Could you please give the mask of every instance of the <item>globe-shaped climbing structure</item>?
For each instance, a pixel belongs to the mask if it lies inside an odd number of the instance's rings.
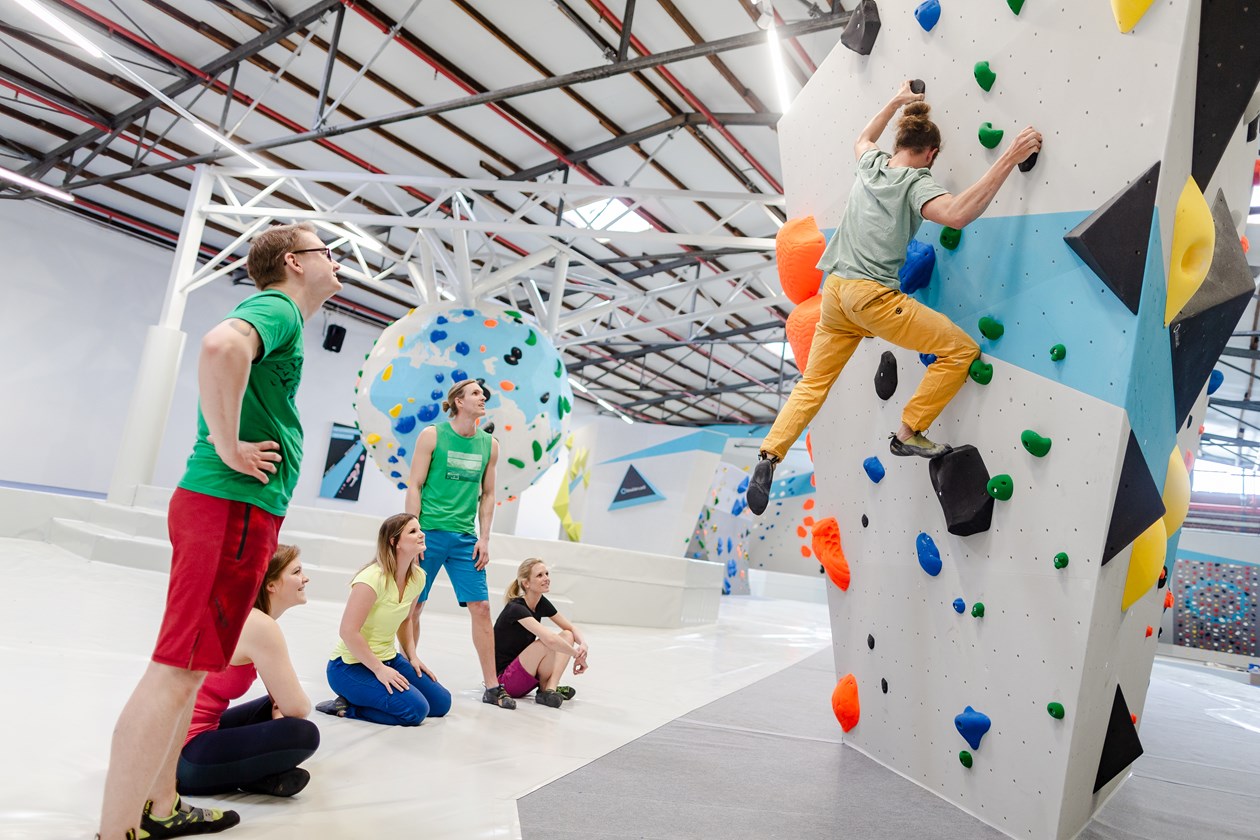
[[[518,311],[482,304],[476,309],[444,303],[417,308],[385,329],[366,359],[357,385],[355,405],[364,442],[383,473],[405,491],[414,445],[421,430],[449,419],[440,406],[451,385],[469,378],[480,381],[489,396],[483,428],[490,422],[499,447],[495,492],[500,501],[518,495],[554,463],[568,426],[573,396],[559,352],[542,332]]]

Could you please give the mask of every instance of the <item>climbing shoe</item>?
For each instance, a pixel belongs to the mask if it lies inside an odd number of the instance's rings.
[[[515,699],[510,696],[502,685],[495,686],[486,688],[483,694],[482,702],[500,707],[506,709],[515,709],[517,705]]]
[[[333,699],[316,704],[316,711],[338,717],[345,717],[349,706],[348,700],[339,695]]]
[[[245,792],[280,797],[290,797],[295,795],[307,786],[310,780],[310,773],[302,768],[294,768],[289,770],[265,776],[249,784],[240,786],[241,790]]]
[[[185,803],[177,796],[173,814],[168,817],[160,819],[153,816],[152,812],[153,804],[152,800],[146,802],[136,837],[140,840],[177,837],[221,832],[240,823],[239,815],[235,811],[193,807]]]
[[[894,432],[890,437],[889,447],[891,454],[899,456],[918,456],[926,458],[933,458],[951,451],[951,446],[932,442],[920,432],[917,432],[905,441],[899,440]]]
[[[557,686],[555,690],[556,693],[560,694],[565,701],[572,700],[576,695],[576,691],[572,687],[566,686]]]
[[[761,515],[767,507],[775,468],[776,460],[763,454],[755,466],[746,491],[746,500],[749,510],[756,515]]]
[[[536,703],[554,708],[560,708],[565,698],[557,691],[553,690],[549,691],[541,688],[537,690],[535,697]]]

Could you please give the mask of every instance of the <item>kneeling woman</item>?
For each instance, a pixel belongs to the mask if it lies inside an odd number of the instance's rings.
[[[571,700],[576,692],[571,687],[557,685],[568,663],[573,658],[573,673],[578,676],[586,671],[588,649],[578,629],[561,614],[545,596],[550,589],[549,570],[540,558],[526,559],[519,567],[517,576],[505,593],[506,605],[497,618],[494,628],[496,667],[500,683],[512,697],[522,697],[537,687],[536,702],[558,709],[564,700]],[[549,618],[562,629],[557,633],[544,628],[541,623],[542,618]]]
[[[387,725],[417,726],[427,717],[443,717],[450,709],[451,695],[417,657],[409,617],[418,610],[418,597],[424,588],[425,574],[418,562],[424,547],[424,536],[414,515],[399,514],[386,519],[379,529],[376,558],[359,572],[351,583],[351,591],[340,625],[340,641],[327,666],[328,683],[338,696],[317,706],[320,712]],[[401,655],[394,645],[396,635],[402,647]]]
[[[318,727],[307,719],[311,703],[299,683],[288,654],[285,639],[276,621],[288,608],[306,603],[306,584],[297,547],[280,545],[268,566],[257,597],[226,671],[208,674],[199,691],[186,741],[177,764],[176,789],[183,795],[211,795],[239,791],[291,797],[305,787],[311,775],[297,765],[313,755],[320,742]],[[246,694],[256,677],[261,677],[269,695],[229,708],[229,702]]]

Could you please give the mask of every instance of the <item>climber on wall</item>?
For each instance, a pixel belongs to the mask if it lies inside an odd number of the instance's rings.
[[[901,427],[890,436],[890,451],[895,455],[931,458],[949,451],[949,447],[929,440],[923,433],[962,386],[979,345],[948,318],[901,292],[897,273],[905,261],[906,249],[924,219],[960,230],[982,214],[1013,169],[1040,149],[1043,136],[1031,127],[1025,128],[978,181],[956,196],[934,180],[930,170],[940,151],[941,136],[922,94],[913,93],[908,79],[855,139],[857,174],[841,221],[817,265],[825,276],[821,314],[811,345],[807,366],[763,443],[746,495],[748,506],[757,515],[765,510],[775,467],[817,413],[839,373],[864,337],[876,336],[908,349],[937,356],[902,413]],[[895,112],[904,106],[891,156],[876,144]]]

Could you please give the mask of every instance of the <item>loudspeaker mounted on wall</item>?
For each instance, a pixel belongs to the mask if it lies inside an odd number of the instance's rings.
[[[345,327],[335,324],[329,324],[326,329],[323,344],[323,348],[332,352],[340,352],[346,333]]]

